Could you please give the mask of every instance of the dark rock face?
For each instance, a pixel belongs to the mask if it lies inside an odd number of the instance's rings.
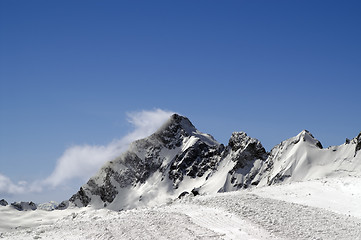
[[[8,204],[8,203],[5,199],[1,199],[0,202],[0,206],[7,206]]]
[[[180,146],[184,137],[188,137],[189,136],[189,132],[181,126],[186,123],[190,128],[194,128],[193,124],[186,118],[183,117],[176,114],[173,114],[170,120],[170,124],[167,125],[156,132],[153,137],[155,137],[160,140],[160,141],[165,147],[169,149],[173,149]],[[184,122],[183,124],[181,123]]]
[[[69,201],[62,201],[59,205],[54,208],[57,210],[62,210],[67,209],[69,205]]]
[[[83,188],[84,187],[80,187],[80,190],[69,199],[70,202],[73,202],[77,204],[77,200],[78,202],[79,200],[82,205],[83,206],[87,206],[90,202],[91,201],[90,197],[88,197],[86,193]]]
[[[316,144],[316,146],[320,148],[321,149],[323,149],[323,147],[320,141],[319,140]]]
[[[35,203],[31,202],[13,202],[15,203],[11,203],[11,207],[12,206],[16,209],[20,211],[35,210],[37,209],[37,207]]]
[[[356,136],[356,141],[355,154],[356,156],[357,150],[358,152],[361,148],[361,131],[357,137]]]
[[[242,132],[234,132],[231,137],[229,141],[228,147],[228,151],[233,162],[237,162],[229,173],[232,185],[237,189],[242,188],[247,188],[251,185],[257,185],[258,183],[253,181],[258,172],[252,172],[251,170],[255,161],[258,159],[264,161],[267,159],[268,155],[266,151],[262,145],[257,139],[249,137],[246,133]],[[241,172],[243,176],[240,180],[237,176],[238,176]]]
[[[114,170],[110,168],[106,168],[105,170],[106,174],[103,185],[97,185],[93,179],[91,179],[86,183],[89,187],[91,194],[100,196],[101,200],[108,203],[113,201],[115,197],[118,193],[115,186],[112,185],[111,180],[111,179],[114,174],[115,179],[118,175],[118,173],[114,172]]]
[[[146,161],[148,160],[152,160],[152,158],[146,158],[144,161],[138,157],[135,153],[131,152],[127,152],[122,156],[121,160],[121,164],[124,169],[120,169],[116,171],[115,163],[111,162],[108,166],[102,168],[101,171],[105,176],[102,180],[100,185],[96,179],[92,178],[87,182],[86,186],[84,186],[75,194],[68,201],[75,202],[78,198],[83,206],[87,206],[90,203],[91,199],[89,195],[98,195],[104,203],[111,203],[118,194],[116,187],[116,185],[121,188],[125,188],[129,186],[134,185],[138,183],[144,183],[149,176],[156,171],[160,167],[160,163],[157,161]]]
[[[214,170],[217,163],[221,154],[222,149],[217,146],[210,146],[204,143],[205,142],[198,141],[191,147],[187,149],[178,156],[178,154],[170,165],[168,176],[173,182],[176,189],[178,183],[183,180],[184,176],[188,176],[192,178],[201,177],[205,174],[204,173],[210,169]]]
[[[229,147],[235,152],[240,149],[243,150],[251,140],[251,138],[247,136],[248,135],[244,132],[233,132],[228,144]]]
[[[159,162],[148,161],[147,157],[144,162],[142,159],[140,159],[135,153],[129,152],[124,155],[123,164],[126,166],[126,170],[116,172],[113,167],[113,164],[102,169],[105,174],[105,177],[101,185],[97,184],[94,179],[90,179],[87,184],[92,195],[99,195],[103,202],[111,203],[114,199],[118,193],[114,184],[115,182],[119,187],[124,188],[130,185],[140,183],[144,183],[149,176],[157,170],[160,166]]]
[[[234,170],[236,170],[240,168],[244,168],[247,164],[247,163],[256,159],[260,159],[264,160],[268,157],[266,151],[262,145],[257,139],[251,138],[245,133],[243,132],[236,132],[234,133],[233,133],[231,138],[229,141],[229,146],[235,153],[232,157],[233,162],[234,161],[238,163],[234,166]]]

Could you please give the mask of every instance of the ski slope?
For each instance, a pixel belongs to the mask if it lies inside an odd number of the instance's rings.
[[[189,195],[181,199],[176,199],[171,203],[159,206],[141,208],[123,211],[114,211],[106,209],[95,209],[91,207],[79,208],[71,208],[64,210],[47,211],[41,210],[20,212],[8,206],[0,208],[0,236],[4,239],[246,239],[267,239],[361,239],[361,206],[356,203],[361,202],[360,178],[330,178],[299,183],[293,183],[250,190],[245,190],[228,193],[222,193],[193,197]]]

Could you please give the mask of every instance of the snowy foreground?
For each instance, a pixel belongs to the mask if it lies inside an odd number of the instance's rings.
[[[8,206],[0,208],[0,238],[9,239],[246,239],[361,239],[361,178],[353,178],[332,178],[274,186],[234,192],[192,197],[188,196],[184,198],[165,205],[117,212],[105,209],[94,209],[90,207],[50,211],[41,210],[20,212]]]

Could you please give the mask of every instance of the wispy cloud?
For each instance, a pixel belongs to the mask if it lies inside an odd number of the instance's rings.
[[[132,112],[127,114],[127,121],[132,124],[134,130],[120,139],[114,140],[106,146],[96,145],[89,145],[73,146],[67,149],[62,156],[58,159],[56,167],[52,174],[43,182],[46,184],[55,187],[75,178],[85,180],[89,179],[105,162],[113,159],[118,156],[127,149],[130,143],[138,139],[146,137],[154,132],[168,119],[173,112],[158,109],[151,111]]]
[[[38,180],[29,184],[25,180],[18,183],[13,183],[9,177],[0,174],[0,194],[9,195],[26,194],[26,193],[46,191],[47,188],[52,188],[67,184],[75,180],[80,180],[85,181],[95,174],[105,162],[113,159],[128,149],[130,143],[134,141],[148,136],[157,130],[174,112],[166,111],[160,109],[156,109],[151,111],[140,111],[127,113],[127,120],[132,125],[133,129],[130,133],[119,139],[114,140],[106,145],[76,145],[66,149],[62,156],[57,160],[56,167],[46,180]]]
[[[16,183],[14,182],[8,177],[2,174],[0,174],[0,195],[10,195],[25,194],[29,192],[38,192],[42,191],[42,186],[41,181],[35,181],[31,183],[29,183],[25,181],[20,181]]]
[[[0,174],[0,193],[5,194],[20,194],[25,192],[24,182],[14,183],[8,177],[4,175]]]

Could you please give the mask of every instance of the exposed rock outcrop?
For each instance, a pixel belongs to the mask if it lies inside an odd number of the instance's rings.
[[[8,204],[8,203],[5,199],[1,199],[0,202],[0,206],[7,206]]]
[[[355,157],[357,153],[361,148],[361,131],[355,139],[356,146],[355,147]]]
[[[11,203],[11,206],[20,211],[36,210],[37,208],[36,204],[32,202],[13,202],[15,203]]]

